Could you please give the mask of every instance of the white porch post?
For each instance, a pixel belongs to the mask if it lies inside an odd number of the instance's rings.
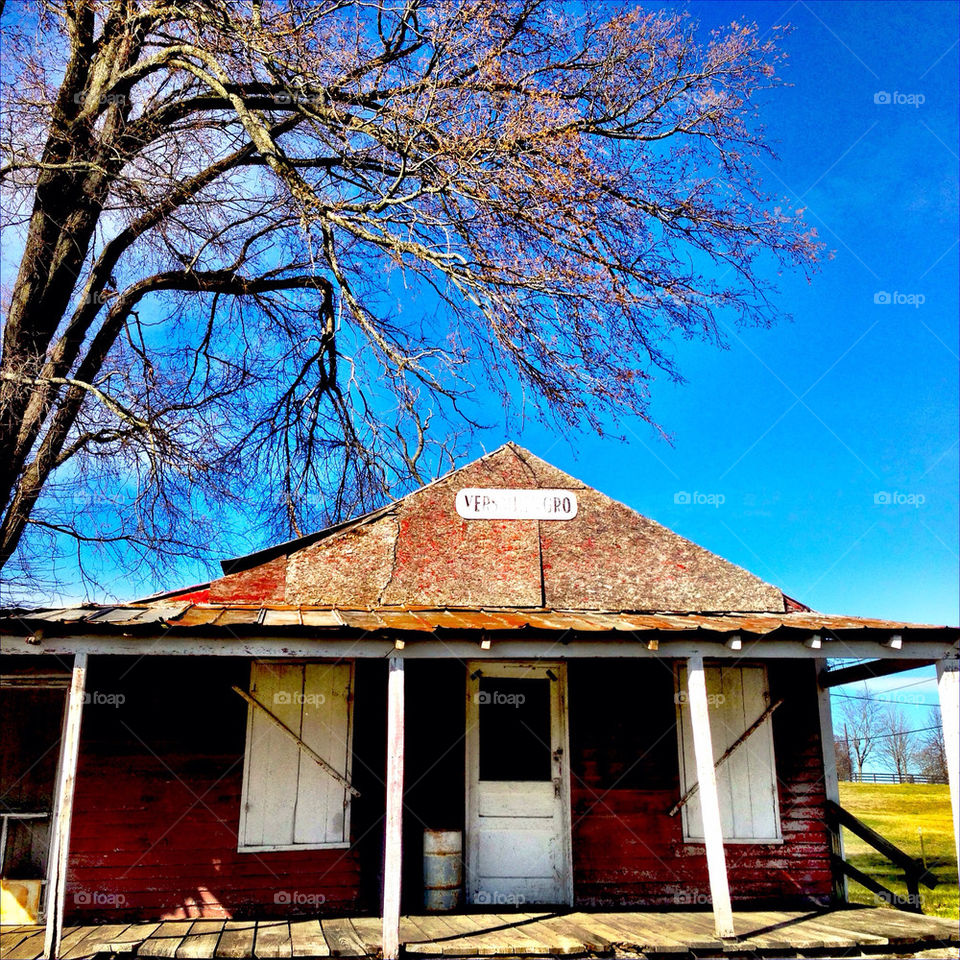
[[[827,799],[839,804],[839,789],[832,715],[830,689],[820,688],[819,677],[827,665],[826,659],[817,659],[815,662],[819,715],[825,794]],[[834,868],[834,898],[841,902],[848,902],[847,876],[839,873]],[[843,859],[844,853],[842,831],[839,827],[830,830],[831,852]]]
[[[960,674],[958,670],[958,659],[955,657],[937,662],[938,691],[941,710],[948,775],[950,790],[955,849],[960,860],[960,769],[960,729]]]
[[[398,655],[389,659],[387,721],[386,819],[384,849],[382,931],[384,960],[397,960],[400,948],[399,932],[401,887],[403,779],[404,757],[404,661]]]
[[[701,814],[704,832],[707,862],[716,933],[719,938],[731,938],[735,936],[724,851],[721,819],[715,772],[703,659],[702,655],[692,655],[687,660],[688,698],[699,788]]]
[[[68,692],[61,738],[53,816],[51,824],[46,896],[46,921],[43,956],[46,960],[59,957],[65,904],[65,886],[67,874],[70,836],[87,666],[87,653],[77,653],[74,658],[70,687]]]

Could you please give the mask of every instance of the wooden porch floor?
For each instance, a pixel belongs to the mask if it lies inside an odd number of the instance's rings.
[[[446,957],[585,955],[609,956],[667,954],[698,957],[830,955],[847,956],[898,954],[956,947],[960,942],[957,922],[878,908],[850,908],[818,911],[736,911],[737,941],[721,942],[714,937],[712,917],[708,912],[681,912],[478,914],[411,916],[402,919],[401,938],[407,956]],[[371,957],[380,954],[380,922],[376,917],[285,921],[238,921],[206,920],[67,927],[58,960],[82,960],[115,954],[139,957],[220,958],[305,957]],[[43,929],[38,927],[16,927],[0,930],[0,956],[5,960],[36,960],[42,953]]]

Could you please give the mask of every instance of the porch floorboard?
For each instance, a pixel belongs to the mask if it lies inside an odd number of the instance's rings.
[[[737,940],[721,942],[714,937],[710,913],[670,911],[533,913],[513,914],[453,914],[403,917],[400,937],[407,956],[427,958],[452,957],[621,955],[720,957],[731,955],[810,955],[829,951],[831,956],[873,955],[950,948],[960,945],[957,922],[881,908],[854,907],[841,909],[800,911],[737,911],[734,915]],[[222,958],[297,957],[372,957],[379,951],[379,921],[375,918],[340,918],[313,920],[216,921],[206,920],[110,925],[71,926],[64,930],[62,958],[84,960],[116,954],[128,957]],[[39,960],[43,951],[42,927],[12,927],[0,929],[0,955],[6,960]]]

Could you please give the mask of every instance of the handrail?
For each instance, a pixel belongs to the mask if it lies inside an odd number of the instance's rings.
[[[905,899],[865,874],[837,855],[832,856],[833,865],[849,877],[880,896],[892,905],[908,911],[922,913],[919,894],[920,882],[932,890],[939,883],[938,878],[926,868],[921,860],[914,858],[882,836],[834,801],[827,799],[826,804],[827,818],[833,827],[845,826],[904,872],[908,895]]]

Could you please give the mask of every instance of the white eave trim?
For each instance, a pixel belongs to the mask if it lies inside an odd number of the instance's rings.
[[[821,649],[809,649],[802,640],[743,637],[742,648],[734,651],[725,645],[727,637],[719,632],[713,640],[700,633],[690,636],[678,632],[675,639],[667,632],[638,631],[634,637],[620,630],[610,635],[598,631],[592,635],[597,639],[576,639],[563,643],[551,638],[498,639],[496,633],[485,633],[492,640],[488,650],[479,645],[475,639],[443,637],[442,641],[428,633],[406,632],[403,654],[406,659],[629,658],[682,658],[699,655],[712,659],[742,659],[747,656],[764,659],[884,659],[937,661],[957,654],[958,644],[949,640],[911,640],[906,633],[899,649],[881,646],[887,632],[865,639],[834,639],[824,634]],[[394,652],[396,636],[381,637],[370,632],[359,638],[327,638],[319,631],[317,639],[265,634],[258,637],[194,637],[168,632],[151,635],[101,635],[80,633],[69,636],[44,636],[41,640],[15,635],[0,635],[0,655],[71,655],[76,653],[142,656],[197,656],[334,658],[383,658]],[[656,650],[648,646],[651,634],[659,640]]]

